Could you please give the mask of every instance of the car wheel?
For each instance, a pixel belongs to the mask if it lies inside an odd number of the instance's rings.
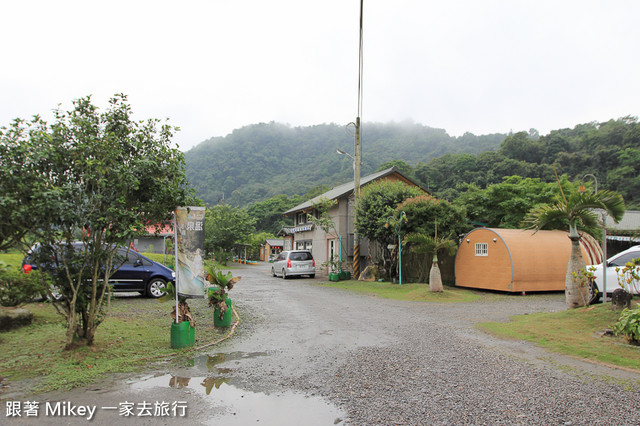
[[[601,293],[598,288],[595,282],[593,280],[589,282],[588,291],[588,295],[589,305],[597,303],[600,299],[601,297]]]
[[[314,277],[315,279],[315,274],[310,274],[309,277],[313,279]]]
[[[272,276],[275,277],[276,277],[275,269],[272,267],[271,270]]]
[[[159,298],[165,294],[166,281],[160,278],[152,278],[147,285],[146,293],[147,297],[155,298]]]
[[[286,280],[287,279],[289,278],[287,277],[285,269],[283,269],[282,272],[282,278]]]

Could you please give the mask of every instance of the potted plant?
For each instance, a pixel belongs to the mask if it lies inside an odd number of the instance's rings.
[[[337,261],[335,256],[331,256],[327,261],[322,264],[322,266],[328,269],[328,277],[330,281],[336,282],[340,280],[340,262]]]
[[[240,277],[233,277],[231,271],[225,274],[211,266],[205,279],[214,286],[207,288],[207,293],[209,301],[209,306],[214,306],[214,325],[218,327],[226,327],[230,325],[231,321],[232,312],[231,308],[232,304],[231,300],[228,296],[228,291],[232,289],[235,284],[242,278]]]
[[[178,348],[192,346],[195,342],[195,320],[191,313],[185,297],[178,295],[177,313],[175,305],[171,314],[173,321],[171,325],[171,348]],[[175,300],[176,296],[175,288],[173,284],[169,282],[165,287],[165,294],[157,300],[162,303]]]

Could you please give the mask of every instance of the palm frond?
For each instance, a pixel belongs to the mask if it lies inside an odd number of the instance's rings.
[[[596,194],[592,193],[578,193],[572,194],[568,199],[561,199],[556,203],[549,205],[543,205],[531,210],[522,223],[528,229],[566,229],[568,225],[575,225],[579,223],[588,226],[597,226],[597,216],[593,210],[596,209],[604,209],[616,222],[621,219],[625,211],[624,200],[620,194],[612,191],[604,190]]]
[[[403,244],[410,245],[412,252],[417,253],[424,254],[433,253],[436,247],[436,242],[434,238],[422,233],[410,233],[405,236],[403,240]]]
[[[553,228],[554,229],[564,229],[568,227],[566,220],[568,216],[565,205],[561,202],[549,205],[542,205],[535,208],[529,212],[523,221],[523,224],[526,229],[533,229],[537,230]]]

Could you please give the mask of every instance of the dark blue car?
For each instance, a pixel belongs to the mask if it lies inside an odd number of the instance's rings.
[[[115,267],[120,266],[110,277],[109,282],[112,286],[113,291],[122,292],[131,292],[136,291],[148,297],[157,298],[161,296],[165,293],[165,287],[168,282],[175,284],[175,273],[169,268],[159,263],[153,261],[135,251],[122,247],[118,247],[114,259],[114,263]],[[34,256],[39,250],[41,246],[37,245],[31,249],[29,254],[23,259],[23,267],[28,264],[33,269],[37,269],[38,265],[33,260]],[[73,246],[76,251],[81,251],[84,246],[82,243],[73,243]],[[52,265],[45,265],[45,269],[54,266]]]

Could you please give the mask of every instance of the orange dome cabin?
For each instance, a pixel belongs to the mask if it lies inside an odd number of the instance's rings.
[[[571,242],[566,231],[538,231],[515,229],[477,228],[465,235],[456,255],[455,264],[456,286],[512,292],[549,291],[564,291],[566,270],[571,250]],[[587,265],[602,263],[603,254],[599,244],[592,236],[585,234],[581,240],[582,255]]]

